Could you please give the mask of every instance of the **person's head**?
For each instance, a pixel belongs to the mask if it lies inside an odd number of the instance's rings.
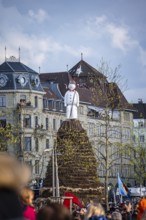
[[[51,207],[47,206],[45,206],[40,209],[39,210],[37,214],[37,220],[52,220],[54,212],[54,211]]]
[[[85,217],[86,220],[90,218],[92,216],[93,216],[94,211],[95,207],[94,204],[90,204],[87,209],[87,211]]]
[[[5,153],[0,153],[0,187],[3,187],[11,189],[19,190],[20,188],[28,183],[31,175],[30,169],[25,165],[19,162],[14,156],[10,156],[9,154]]]
[[[16,158],[5,153],[0,153],[0,219],[13,219],[17,218],[18,219],[22,217],[22,209],[19,198],[18,193],[21,187],[28,183],[30,176],[30,171],[28,167],[18,161]]]
[[[27,205],[31,205],[33,203],[34,193],[30,188],[26,187],[25,187],[21,190],[20,194],[20,198],[23,203]]]
[[[70,220],[71,218],[69,211],[66,207],[60,204],[56,203],[52,203],[47,206],[46,206],[39,210],[37,216],[37,220]]]
[[[94,210],[93,215],[100,216],[106,215],[105,214],[104,210],[101,204],[99,202],[97,205],[96,203]]]
[[[120,212],[115,212],[117,211],[113,212],[111,218],[112,216],[112,220],[122,220],[122,216]]]

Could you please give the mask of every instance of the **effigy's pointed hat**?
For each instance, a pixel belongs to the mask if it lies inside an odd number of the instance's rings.
[[[69,83],[70,84],[75,84],[76,86],[76,82],[74,80],[70,80]]]

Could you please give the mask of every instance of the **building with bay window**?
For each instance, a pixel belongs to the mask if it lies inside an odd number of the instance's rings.
[[[0,65],[0,112],[4,112],[0,119],[1,124],[6,123],[14,124],[19,123],[20,129],[20,143],[14,146],[8,146],[7,149],[10,153],[16,154],[18,158],[22,159],[32,167],[33,177],[44,177],[48,161],[51,156],[51,152],[46,152],[45,150],[53,147],[57,131],[61,125],[62,121],[66,120],[63,98],[70,80],[75,80],[80,98],[80,105],[78,111],[79,119],[86,130],[98,159],[98,166],[97,171],[100,178],[104,183],[105,174],[105,170],[101,156],[104,152],[104,148],[103,144],[106,137],[111,144],[109,150],[112,157],[112,165],[109,169],[109,178],[111,183],[116,184],[118,171],[122,177],[132,184],[134,182],[132,175],[133,170],[128,163],[128,158],[125,157],[126,153],[116,151],[119,144],[129,144],[132,140],[132,127],[133,116],[131,107],[118,87],[115,83],[108,82],[105,76],[83,60],[80,61],[68,71],[63,72],[45,73],[39,74],[19,61],[21,60],[14,58],[6,59],[5,62]],[[10,111],[12,116],[10,120],[7,116]]]

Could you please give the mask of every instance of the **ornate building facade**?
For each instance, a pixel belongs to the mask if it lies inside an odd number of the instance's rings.
[[[76,81],[77,88],[80,98],[80,105],[78,109],[79,119],[86,130],[95,152],[97,156],[98,166],[97,172],[102,182],[104,182],[105,176],[105,166],[104,159],[106,155],[109,163],[108,170],[109,179],[111,183],[116,184],[118,171],[122,177],[132,184],[134,180],[132,178],[132,168],[129,166],[128,159],[125,152],[117,150],[125,144],[129,144],[132,140],[133,119],[131,107],[116,84],[108,82],[105,76],[87,63],[83,59],[67,72],[47,73],[39,74],[25,65],[12,56],[10,59],[6,59],[4,63],[0,65],[0,111],[4,113],[0,118],[1,123],[3,121],[14,124],[18,123],[20,127],[20,143],[14,146],[8,146],[8,151],[15,154],[21,159],[28,163],[32,168],[33,177],[39,177],[43,178],[45,176],[46,168],[48,161],[51,156],[51,151],[45,150],[53,147],[56,137],[56,133],[65,117],[65,110],[63,98],[70,80]],[[11,121],[7,116],[7,112],[11,112]],[[108,147],[108,155],[105,154],[105,146]]]

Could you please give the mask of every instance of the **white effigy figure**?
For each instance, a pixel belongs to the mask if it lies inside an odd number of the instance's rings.
[[[68,86],[69,90],[65,93],[64,100],[64,105],[66,108],[66,115],[67,119],[76,119],[78,118],[77,109],[78,105],[79,107],[79,95],[77,91],[75,90],[76,86],[75,82],[73,81],[71,81]]]

